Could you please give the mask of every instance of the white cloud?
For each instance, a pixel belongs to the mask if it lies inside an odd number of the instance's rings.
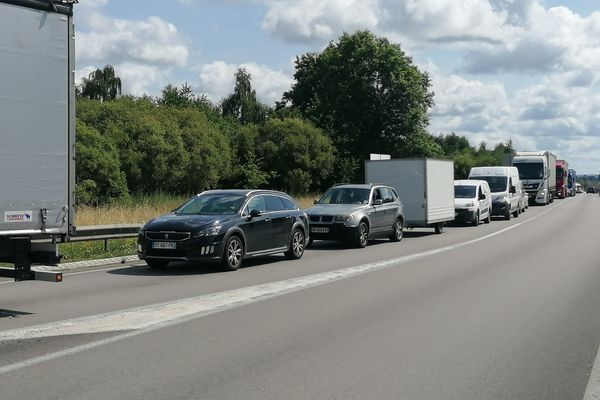
[[[258,99],[266,104],[271,105],[275,102],[280,100],[284,91],[289,90],[292,83],[292,78],[281,71],[276,71],[271,69],[266,66],[254,63],[234,64],[228,64],[222,61],[217,61],[212,63],[203,65],[199,68],[200,91],[205,94],[213,101],[218,102],[233,92],[235,83],[235,74],[239,68],[245,68],[252,78],[252,86],[256,91]]]
[[[344,31],[353,31],[359,29],[375,29],[379,22],[379,15],[378,0],[266,0],[268,11],[263,21],[263,28],[275,35],[280,36],[289,41],[303,42],[326,41],[334,38]]]
[[[182,66],[186,65],[189,52],[179,35],[176,27],[158,17],[149,17],[143,21],[112,19],[100,14],[95,14],[90,17],[87,31],[78,33],[78,57],[84,62],[138,62],[143,63]]]

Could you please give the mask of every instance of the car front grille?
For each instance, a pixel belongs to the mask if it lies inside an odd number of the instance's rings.
[[[334,217],[332,216],[322,215],[324,216],[314,216],[314,215],[309,217],[311,223],[312,222],[332,222]]]
[[[191,232],[183,232],[151,231],[146,231],[146,237],[151,240],[177,241],[181,241],[188,240],[191,236]]]

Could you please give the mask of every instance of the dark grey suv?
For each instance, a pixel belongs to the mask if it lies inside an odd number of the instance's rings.
[[[294,200],[285,193],[265,190],[210,190],[197,195],[169,214],[158,217],[145,224],[140,230],[138,237],[138,256],[153,268],[165,267],[170,261],[221,262],[227,270],[236,270],[241,266],[243,259],[283,252],[288,259],[298,259],[302,257],[308,232],[307,214],[300,209]]]
[[[402,204],[394,188],[386,185],[368,184],[343,184],[330,187],[308,212],[310,229],[310,243],[314,240],[325,240],[350,241],[358,247],[366,247],[369,239],[388,237],[391,241],[399,241],[403,238],[404,221]]]

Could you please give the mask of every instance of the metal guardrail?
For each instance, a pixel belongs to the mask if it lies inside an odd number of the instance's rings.
[[[138,232],[142,224],[117,224],[113,225],[107,225],[85,226],[76,227],[74,234],[68,237],[64,243],[90,241],[104,240],[104,250],[108,251],[108,244],[110,240],[132,238],[137,237]],[[50,239],[33,240],[37,243],[49,243],[53,241]]]

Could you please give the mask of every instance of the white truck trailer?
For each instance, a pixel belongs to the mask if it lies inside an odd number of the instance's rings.
[[[74,148],[75,140],[75,108],[73,3],[77,0],[0,0],[0,246],[0,262],[14,264],[14,268],[0,268],[0,276],[13,278],[17,281],[36,279],[58,281],[62,279],[61,274],[36,272],[31,269],[32,264],[54,265],[59,262],[57,242],[66,240],[73,231],[73,207],[75,184]]]
[[[365,161],[365,183],[380,183],[387,184],[395,188],[403,204],[403,210],[405,218],[405,224],[406,228],[425,227],[433,227],[436,233],[442,233],[445,223],[455,219],[454,195],[454,166],[453,161],[424,158],[417,159],[397,159],[377,161]]]
[[[537,152],[516,152],[511,164],[519,169],[519,176],[528,195],[530,204],[537,204],[546,205],[553,202],[556,189],[556,156],[549,151],[541,151]]]

